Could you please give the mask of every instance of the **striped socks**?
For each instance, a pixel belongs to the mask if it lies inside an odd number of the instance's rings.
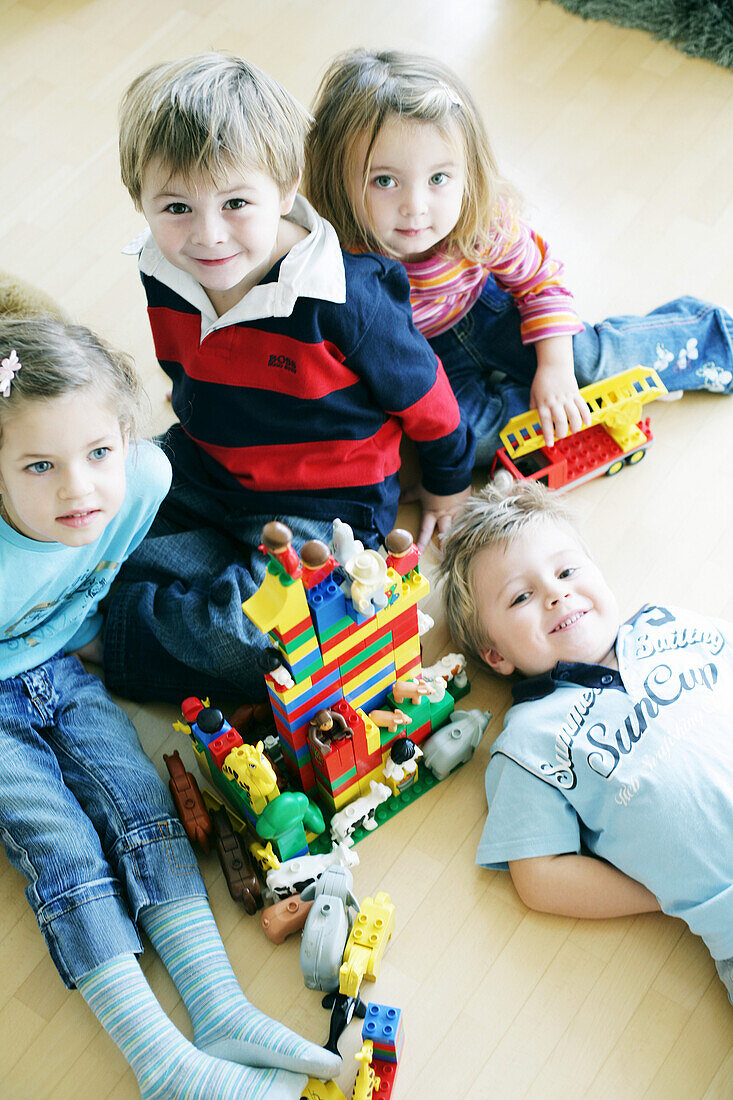
[[[341,1070],[341,1058],[306,1040],[262,1013],[247,1001],[232,970],[207,900],[197,897],[161,904],[141,911],[139,921],[178,988],[193,1025],[195,1045],[207,1054],[246,1066],[273,1066],[324,1078],[336,1076]]]
[[[165,1014],[149,986],[134,955],[124,955],[113,958],[77,980],[77,988],[104,1028],[123,1053],[136,1076],[143,1100],[299,1100],[306,1082],[305,1075],[274,1069],[253,1068],[218,1059],[200,1051],[179,1032]]]

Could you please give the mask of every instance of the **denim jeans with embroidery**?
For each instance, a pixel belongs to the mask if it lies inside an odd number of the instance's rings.
[[[730,394],[733,390],[733,319],[725,310],[695,298],[685,297],[673,300],[644,316],[622,316],[609,318],[594,326],[586,324],[583,331],[573,337],[575,372],[580,387],[639,365],[656,369],[668,390],[704,390]],[[533,346],[521,344],[519,313],[511,295],[498,286],[490,275],[478,300],[466,316],[446,332],[429,340],[444,366],[459,403],[477,438],[476,465],[489,465],[500,444],[499,434],[510,418],[529,409],[529,392],[536,368],[536,354]]]
[[[99,679],[85,672],[78,658],[59,655],[25,673],[0,681],[0,835],[9,860],[29,882],[25,892],[64,984],[72,988],[80,977],[113,957],[143,951],[135,922],[141,909],[167,901],[207,895],[195,856],[172,805],[169,793],[140,745],[136,731],[125,713],[113,703]]]
[[[223,508],[221,495],[213,489],[209,492],[188,479],[174,464],[174,483],[147,537],[124,564],[107,600],[104,642],[105,681],[111,690],[130,699],[170,701],[179,704],[186,696],[210,697],[213,706],[263,699],[266,692],[259,657],[272,642],[242,612],[242,604],[257,591],[265,576],[267,561],[259,549],[263,526],[272,519],[282,520],[291,530],[296,551],[309,539],[331,540],[333,519],[339,516],[338,502],[322,500],[322,518],[307,518],[290,515],[252,514],[232,501]],[[375,529],[353,528],[354,537],[372,547],[379,541]]]

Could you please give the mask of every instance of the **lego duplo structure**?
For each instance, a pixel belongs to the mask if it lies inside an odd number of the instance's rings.
[[[370,790],[371,782],[383,780],[384,762],[394,741],[408,733],[416,745],[449,716],[455,703],[448,692],[440,703],[431,703],[427,695],[396,705],[392,689],[396,681],[417,680],[421,670],[417,603],[430,590],[426,578],[420,573],[415,555],[409,558],[404,575],[396,570],[404,559],[388,554],[380,577],[377,567],[372,570],[376,589],[368,590],[368,575],[379,556],[374,551],[357,551],[351,556],[343,551],[346,582],[340,585],[334,559],[329,574],[308,588],[308,577],[288,572],[280,560],[270,554],[266,577],[258,593],[243,605],[244,612],[272,641],[294,681],[288,688],[268,673],[265,677],[286,766],[298,788],[317,797],[332,813]],[[344,720],[333,739],[323,740],[318,736],[317,717],[325,709]],[[371,720],[368,714],[385,706],[412,720],[384,728]]]
[[[449,690],[434,689],[422,681],[417,603],[430,589],[419,569],[417,552],[407,532],[391,531],[383,555],[354,542],[350,527],[334,522],[334,556],[323,543],[306,543],[299,557],[291,546],[289,529],[276,522],[265,526],[261,550],[268,555],[266,576],[258,592],[242,606],[245,614],[271,640],[265,680],[290,786],[303,793],[282,797],[261,746],[247,746],[217,710],[213,726],[207,724],[209,714],[198,699],[185,700],[183,710],[202,769],[263,839],[271,839],[281,860],[306,850],[304,829],[316,834],[324,830],[316,800],[329,818],[350,804],[363,808],[363,824],[374,827],[376,807],[389,800],[382,816],[390,816],[408,801],[437,782],[428,772],[418,779],[416,769],[399,768],[400,781],[385,776],[385,764],[394,743],[408,736],[415,747],[448,719],[456,703]],[[322,836],[310,852],[330,848],[330,841]],[[287,844],[282,843],[283,829],[292,831]]]

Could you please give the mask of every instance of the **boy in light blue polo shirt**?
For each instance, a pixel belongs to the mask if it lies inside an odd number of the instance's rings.
[[[503,496],[491,486],[470,501],[447,537],[441,570],[453,638],[501,675],[515,675],[512,703],[485,774],[489,812],[476,857],[480,866],[509,870],[520,897],[531,908],[570,916],[603,917],[658,910],[680,917],[704,940],[733,999],[733,626],[677,609],[647,605],[623,624],[613,594],[576,533],[562,504],[539,485],[525,482]]]

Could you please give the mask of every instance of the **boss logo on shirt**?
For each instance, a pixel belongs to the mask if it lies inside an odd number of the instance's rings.
[[[277,367],[288,371],[292,373],[296,373],[296,362],[284,355],[280,355],[270,354],[268,362],[268,366],[273,367]]]

